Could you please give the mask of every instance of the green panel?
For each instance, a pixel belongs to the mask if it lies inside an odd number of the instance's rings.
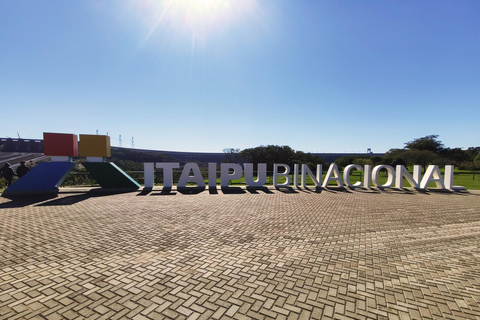
[[[141,187],[140,185],[121,169],[113,163],[98,162],[84,162],[83,165],[95,180],[99,183],[102,188],[119,188],[126,189],[124,188],[133,189],[137,189]]]

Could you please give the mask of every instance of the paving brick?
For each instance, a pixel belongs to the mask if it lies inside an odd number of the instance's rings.
[[[480,192],[460,193],[417,192],[410,190],[371,191],[367,190],[286,193],[272,188],[271,193],[211,194],[207,191],[197,194],[176,194],[166,198],[158,189],[144,196],[134,193],[101,196],[81,193],[60,193],[57,198],[33,202],[26,199],[0,199],[1,230],[0,235],[0,318],[11,319],[165,319],[410,319],[415,318],[480,319],[480,275],[477,268],[480,262]]]

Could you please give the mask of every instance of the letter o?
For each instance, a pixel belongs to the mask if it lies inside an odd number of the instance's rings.
[[[379,166],[375,166],[372,172],[372,181],[375,186],[380,187],[386,188],[390,188],[393,186],[395,178],[395,172],[394,168],[388,165],[377,165]],[[378,181],[380,169],[381,170],[386,168],[388,176],[387,181],[384,185],[380,185],[379,181]]]

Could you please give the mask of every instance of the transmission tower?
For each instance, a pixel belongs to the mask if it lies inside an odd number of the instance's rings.
[[[134,146],[134,137],[132,137],[131,142],[131,147],[133,150]]]
[[[119,147],[122,147],[122,138],[120,134],[119,137]]]

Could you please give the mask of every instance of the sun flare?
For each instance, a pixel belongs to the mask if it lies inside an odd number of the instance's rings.
[[[189,41],[193,43],[204,42],[209,38],[227,31],[239,25],[240,22],[246,20],[251,15],[255,15],[257,11],[258,5],[257,0],[156,0],[136,0],[130,3],[139,16],[147,25],[149,29],[145,42],[149,41],[158,30],[166,30],[177,37],[189,37]]]

